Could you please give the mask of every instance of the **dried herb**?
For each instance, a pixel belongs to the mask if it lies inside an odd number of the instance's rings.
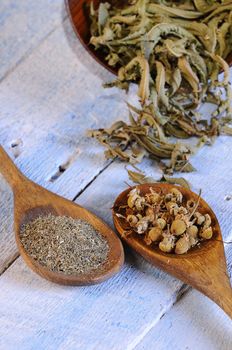
[[[20,240],[28,254],[42,265],[54,272],[62,272],[68,274],[79,274],[90,273],[95,270],[101,268],[106,261],[109,249],[108,243],[95,228],[85,221],[80,219],[74,219],[70,217],[60,216],[54,216],[50,214],[46,216],[40,216],[34,220],[22,226],[20,232]]]
[[[127,170],[129,178],[129,179],[135,183],[140,184],[151,183],[162,182],[166,182],[172,184],[179,185],[187,189],[191,189],[190,183],[182,177],[177,178],[173,177],[169,177],[165,175],[164,175],[159,179],[154,179],[153,177],[149,177],[144,174],[143,172],[139,171],[140,172],[129,170]]]
[[[119,208],[117,215],[125,221],[129,227],[126,234],[136,233],[142,238],[146,245],[158,246],[160,250],[166,253],[171,253],[182,254],[187,253],[190,249],[198,244],[202,241],[211,239],[213,235],[212,221],[209,213],[203,214],[198,211],[201,192],[196,201],[185,198],[179,189],[173,188],[167,192],[155,192],[152,186],[146,194],[141,194],[139,188],[135,187],[128,194],[127,204]]]
[[[138,0],[129,2],[122,8],[116,8],[107,3],[101,4],[97,11],[91,6],[91,36],[90,44],[103,53],[108,64],[118,68],[118,78],[106,86],[115,86],[127,90],[130,83],[134,82],[138,84],[138,94],[141,104],[140,110],[129,105],[129,123],[121,122],[109,129],[92,131],[91,135],[99,140],[107,148],[106,157],[118,157],[133,164],[140,162],[144,156],[150,156],[158,161],[166,172],[171,174],[175,171],[186,172],[195,170],[188,161],[191,156],[206,139],[208,143],[222,133],[231,134],[232,105],[231,107],[232,92],[229,82],[229,67],[225,60],[231,51],[232,43],[232,0],[216,1],[191,0],[181,1],[166,1]],[[214,103],[215,111],[204,119],[199,112],[198,107],[207,102]],[[169,138],[186,139],[193,136],[198,137],[201,141],[192,149],[180,142],[174,142]],[[161,159],[170,159],[170,164],[164,166]],[[224,71],[224,79],[219,79],[219,72]]]

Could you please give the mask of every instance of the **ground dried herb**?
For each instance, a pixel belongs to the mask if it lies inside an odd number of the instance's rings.
[[[109,247],[107,242],[98,231],[86,221],[64,216],[55,216],[50,214],[46,216],[40,216],[28,223],[22,226],[20,232],[20,239],[22,244],[29,255],[36,260],[43,266],[54,272],[62,272],[66,274],[81,274],[90,273],[100,268],[106,261],[109,250]]]

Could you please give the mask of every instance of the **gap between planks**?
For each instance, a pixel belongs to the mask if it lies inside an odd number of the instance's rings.
[[[143,340],[146,336],[168,312],[172,309],[174,305],[178,303],[185,294],[193,288],[188,285],[184,284],[176,291],[176,292],[174,296],[174,300],[170,302],[164,310],[159,314],[157,316],[144,330],[141,334],[136,337],[132,343],[128,346],[126,350],[134,350]]]

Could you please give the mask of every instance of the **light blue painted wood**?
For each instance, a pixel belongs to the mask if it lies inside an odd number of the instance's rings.
[[[169,306],[174,300],[173,292],[178,290],[181,283],[158,271],[152,271],[146,263],[140,263],[140,269],[131,265],[134,261],[129,257],[121,273],[110,280],[100,285],[88,287],[62,287],[45,281],[26,268],[24,264],[20,259],[4,273],[0,280],[1,297],[0,304],[0,348],[10,350],[16,348],[25,350],[36,349],[126,349],[135,336],[152,323],[154,319],[162,315],[163,308]]]
[[[0,174],[0,248],[1,252],[0,257],[0,275],[5,268],[10,264],[17,254],[16,245],[15,247],[13,232],[13,197],[11,192],[9,188],[4,180]]]
[[[12,0],[1,0],[0,5],[0,74],[0,79],[13,68],[39,44],[41,40],[53,30],[57,26],[61,23],[66,14],[63,0],[42,0],[38,1],[34,0],[29,1],[25,0],[16,1]]]
[[[147,335],[135,349],[138,350],[146,350],[150,348],[152,343],[152,348],[159,350],[173,349],[180,350],[184,349],[195,350],[230,350],[232,345],[232,325],[231,321],[217,305],[212,303],[207,297],[205,297],[195,290],[191,290],[176,304],[174,306]],[[227,246],[227,255],[230,262],[232,259],[232,249]],[[231,262],[229,267],[231,276],[232,270]]]

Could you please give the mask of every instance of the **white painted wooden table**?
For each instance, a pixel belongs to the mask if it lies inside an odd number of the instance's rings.
[[[30,178],[49,189],[89,208],[112,225],[110,208],[115,197],[124,187],[127,174],[122,163],[105,161],[101,147],[85,136],[86,129],[110,125],[113,121],[126,116],[125,98],[133,99],[134,91],[127,97],[116,89],[104,90],[101,86],[104,81],[110,80],[112,76],[95,62],[84,50],[74,35],[64,7],[63,0],[0,0],[0,142],[23,172]],[[232,330],[231,321],[220,309],[204,296],[150,265],[139,257],[126,250],[126,263],[120,274],[103,284],[89,287],[64,287],[49,283],[30,271],[18,255],[13,236],[13,213],[12,194],[2,177],[0,177],[0,350],[27,349],[107,349],[182,349],[227,350],[232,349]],[[232,201],[225,200],[226,195],[232,195],[232,138],[220,137],[213,147],[206,147],[192,160],[198,171],[187,176],[195,190],[203,189],[204,196],[218,215],[224,238],[232,240]],[[149,174],[156,175],[160,171],[147,160],[142,166]],[[226,251],[229,270],[232,273],[232,248],[227,244]],[[66,171],[60,172],[60,166]]]

